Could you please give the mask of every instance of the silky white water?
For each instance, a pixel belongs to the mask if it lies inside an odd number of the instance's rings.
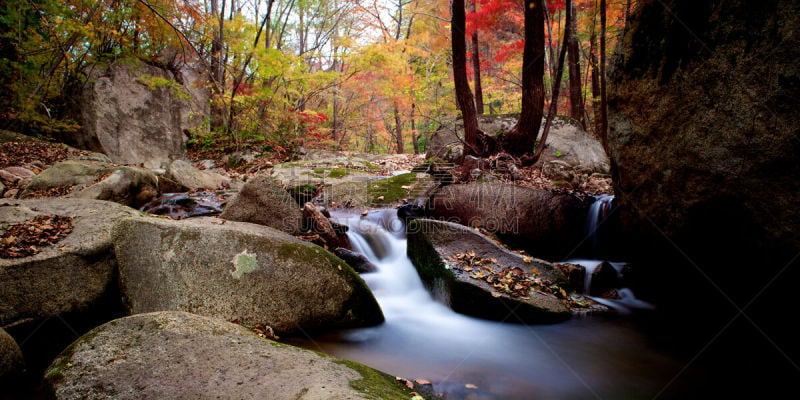
[[[435,301],[425,288],[406,254],[407,248],[402,224],[394,215],[394,210],[380,210],[364,218],[357,215],[337,214],[334,218],[350,227],[350,238],[354,248],[376,264],[379,271],[361,275],[374,292],[387,321],[376,328],[361,329],[314,338],[300,345],[360,362],[397,376],[431,380],[438,392],[446,392],[449,399],[515,399],[652,398],[682,366],[678,361],[649,347],[642,336],[623,321],[611,321],[599,318],[577,318],[561,324],[532,326],[481,320],[455,313],[446,306]],[[510,311],[505,320],[516,321]],[[466,388],[466,384],[474,385],[478,389]]]

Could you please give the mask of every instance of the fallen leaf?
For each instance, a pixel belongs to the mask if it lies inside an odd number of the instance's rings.
[[[465,385],[465,388],[470,389],[478,389],[478,387],[476,385],[469,383]]]

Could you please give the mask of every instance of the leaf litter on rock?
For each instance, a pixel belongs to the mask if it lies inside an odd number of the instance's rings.
[[[56,215],[41,215],[19,223],[11,223],[0,228],[0,258],[20,258],[38,254],[44,248],[55,244],[72,232],[74,227],[72,217]]]

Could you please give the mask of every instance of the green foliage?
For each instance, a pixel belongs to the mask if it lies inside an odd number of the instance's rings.
[[[187,101],[191,99],[185,88],[177,81],[171,79],[144,74],[136,78],[136,82],[148,86],[149,90],[154,91],[163,88],[169,89],[172,94],[176,97],[176,98]]]

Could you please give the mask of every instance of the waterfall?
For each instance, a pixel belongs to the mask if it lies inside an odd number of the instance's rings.
[[[451,399],[481,398],[488,399],[529,399],[534,392],[537,398],[592,398],[593,391],[609,398],[630,397],[650,375],[658,375],[659,368],[643,368],[627,369],[627,365],[662,365],[669,362],[647,350],[647,345],[639,333],[602,320],[576,319],[556,325],[521,325],[482,320],[459,314],[435,299],[425,288],[407,254],[407,243],[403,223],[397,218],[395,210],[374,210],[364,217],[353,211],[332,211],[334,220],[350,227],[348,234],[354,250],[362,254],[375,264],[377,271],[360,275],[373,292],[385,316],[385,323],[376,327],[350,330],[314,339],[307,347],[360,362],[398,376],[425,379],[434,382],[434,387]],[[607,358],[610,353],[621,362],[609,363]],[[509,319],[513,318],[513,309],[509,309]]]
[[[613,195],[598,195],[590,207],[587,217],[585,230],[592,247],[592,253],[596,255],[600,254],[601,248],[601,226],[610,212],[612,208],[614,197]]]

